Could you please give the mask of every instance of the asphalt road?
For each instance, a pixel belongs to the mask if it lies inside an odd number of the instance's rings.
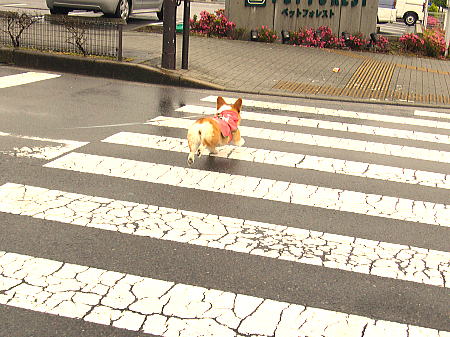
[[[246,142],[243,148],[223,148],[218,156],[200,156],[190,168],[186,165],[185,127],[204,113],[214,112],[214,92],[141,84],[65,74],[28,73],[23,69],[0,66],[0,272],[0,336],[221,336],[412,336],[423,327],[426,336],[438,336],[437,330],[449,331],[449,203],[450,174],[449,115],[444,111],[432,111],[436,116],[424,117],[413,108],[268,97],[244,96],[241,131]],[[223,93],[224,97],[237,97],[235,93]]]

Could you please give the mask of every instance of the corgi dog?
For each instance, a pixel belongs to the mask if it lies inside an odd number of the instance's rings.
[[[240,113],[242,105],[242,98],[237,99],[234,104],[230,105],[226,103],[222,97],[217,97],[217,114],[213,117],[207,117],[199,119],[189,127],[187,135],[188,144],[190,151],[187,161],[188,165],[192,165],[195,159],[195,155],[201,156],[206,147],[212,155],[217,153],[216,147],[222,146],[231,142],[238,146],[244,145],[244,140],[240,135],[239,127],[241,120]]]

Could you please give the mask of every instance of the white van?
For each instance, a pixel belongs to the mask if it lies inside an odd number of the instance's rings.
[[[379,0],[378,5],[377,19],[377,23],[391,23],[396,21],[397,15],[397,11],[395,7],[395,0]]]
[[[397,14],[397,18],[402,19],[406,25],[411,26],[415,25],[417,20],[423,21],[424,17],[424,3],[428,0],[397,0],[396,3]]]

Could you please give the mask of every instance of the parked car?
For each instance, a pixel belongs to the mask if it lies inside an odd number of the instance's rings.
[[[159,19],[163,20],[163,0],[46,0],[46,2],[51,14],[67,14],[73,10],[84,10],[98,12],[102,12],[107,16],[112,16],[124,19],[126,21],[134,10],[144,9],[156,12]]]
[[[426,3],[426,0],[397,0],[396,3],[397,14],[397,18],[402,19],[406,25],[411,26],[415,25],[418,20],[423,21],[424,17],[424,3]]]
[[[391,23],[396,21],[397,15],[397,11],[395,7],[395,0],[379,0],[378,6],[377,23]]]

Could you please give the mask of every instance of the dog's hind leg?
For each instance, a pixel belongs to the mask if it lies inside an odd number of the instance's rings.
[[[216,148],[217,147],[211,146],[208,147],[210,154],[217,154],[218,152]]]
[[[205,147],[202,143],[198,148],[196,154],[197,152],[197,156],[200,157],[201,157],[205,148]]]
[[[189,129],[187,139],[188,137],[188,144],[190,151],[187,161],[188,165],[192,165],[194,162],[196,153],[199,157],[201,154],[201,132],[197,130],[193,130]]]
[[[237,130],[233,131],[232,136],[233,134],[233,144],[235,144],[237,146],[243,146],[245,143],[244,139],[240,136],[240,132],[238,128]]]

